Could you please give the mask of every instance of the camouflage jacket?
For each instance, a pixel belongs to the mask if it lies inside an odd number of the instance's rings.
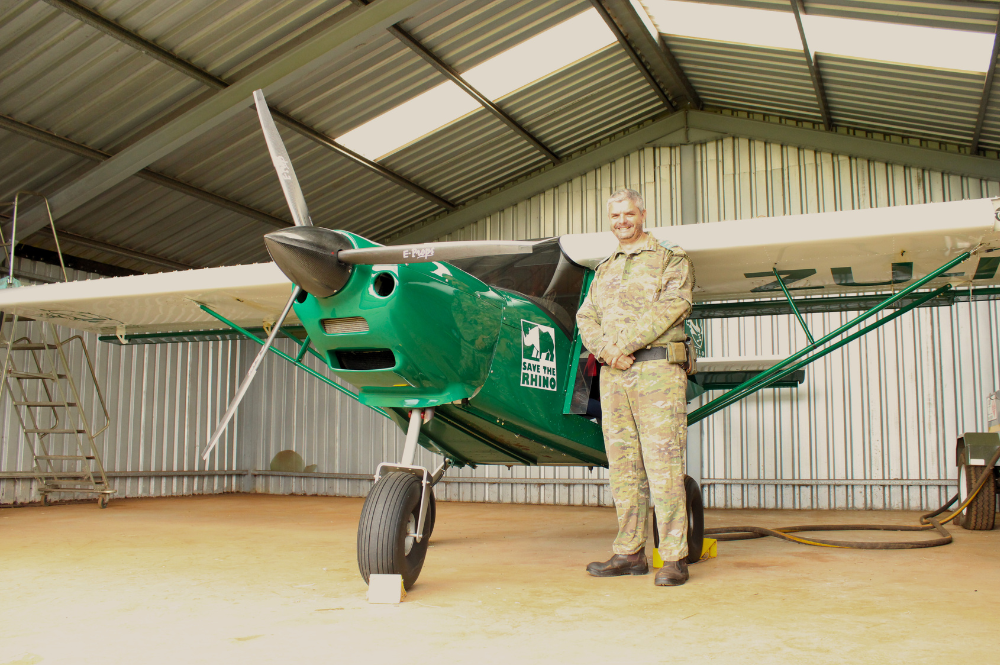
[[[614,343],[627,355],[649,346],[662,346],[669,342],[683,341],[686,337],[683,325],[692,308],[692,292],[694,285],[694,272],[687,254],[677,246],[664,246],[648,233],[645,242],[638,247],[626,252],[619,246],[609,258],[599,265],[584,303],[576,316],[584,346],[599,359],[606,345]]]

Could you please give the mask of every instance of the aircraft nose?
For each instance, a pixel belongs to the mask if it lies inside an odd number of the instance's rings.
[[[269,233],[264,236],[265,245],[272,259],[283,273],[294,283],[313,296],[323,298],[335,295],[347,284],[354,267],[338,261],[336,255],[339,250],[353,248],[347,237],[337,231],[313,226],[298,226]]]

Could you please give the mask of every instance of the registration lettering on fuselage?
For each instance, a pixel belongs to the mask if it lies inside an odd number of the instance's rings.
[[[522,347],[521,386],[525,387],[555,391],[557,387],[557,371],[554,328],[522,319],[521,323],[522,335]]]

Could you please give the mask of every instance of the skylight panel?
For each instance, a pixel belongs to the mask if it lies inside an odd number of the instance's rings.
[[[402,104],[337,138],[337,142],[371,160],[375,160],[479,108],[479,103],[453,82],[448,81]]]
[[[659,33],[729,42],[780,48],[801,50],[801,42],[794,16],[791,12],[781,12],[695,2],[683,2],[675,0],[642,0]]]
[[[590,9],[522,42],[461,74],[463,78],[490,100],[496,100],[591,54],[617,41],[596,10]],[[404,103],[337,138],[338,143],[372,160],[378,159],[480,108],[477,102],[454,83],[448,81]]]
[[[524,41],[462,74],[463,78],[488,98],[495,100],[548,75],[599,50],[616,41],[614,36],[596,10],[591,9]]]
[[[803,27],[811,51],[876,61],[900,63],[934,68],[984,72],[988,69],[993,43],[992,34],[835,17],[802,14]],[[734,43],[801,50],[800,36],[792,13],[680,0],[642,0],[641,4],[645,7],[660,33]]]
[[[803,15],[803,23],[810,49],[815,52],[822,52],[871,60],[902,63],[935,68],[971,71],[987,71],[993,45],[994,34],[833,17]]]

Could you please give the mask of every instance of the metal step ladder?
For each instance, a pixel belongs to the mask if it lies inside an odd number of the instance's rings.
[[[110,488],[95,439],[109,427],[110,417],[92,361],[81,334],[59,340],[57,328],[45,320],[31,322],[28,326],[34,336],[18,336],[18,316],[11,316],[9,328],[6,314],[0,312],[0,355],[3,359],[0,389],[0,404],[4,404],[8,394],[33,458],[33,469],[43,504],[48,504],[49,495],[55,493],[97,493],[99,507],[105,508],[115,490]],[[13,278],[13,252],[15,246],[17,203],[21,195],[31,192],[19,192],[15,200],[11,242],[6,243],[0,238],[9,267],[8,275],[0,282],[0,288],[16,288],[20,285]],[[81,386],[89,378],[99,405],[98,420],[103,415],[103,425],[98,429],[89,421],[87,405],[81,402]],[[79,380],[74,375],[71,360],[72,345],[77,342],[87,370]],[[56,247],[62,264],[62,255],[56,238]],[[56,232],[49,213],[54,238]]]

